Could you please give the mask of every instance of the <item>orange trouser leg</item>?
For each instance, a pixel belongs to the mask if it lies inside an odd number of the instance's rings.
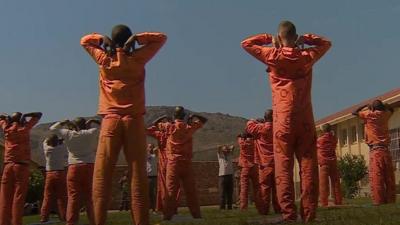
[[[50,171],[46,172],[45,187],[43,197],[44,195],[41,211],[41,221],[44,222],[48,221],[51,207],[51,202],[57,200],[58,209],[59,217],[61,221],[65,221],[66,219],[67,196],[66,183],[66,171]]]
[[[395,203],[396,201],[396,189],[395,176],[392,158],[391,153],[388,151],[386,151],[385,158],[385,174],[383,175],[385,178],[385,182],[387,197],[387,202],[390,203]]]
[[[264,214],[268,214],[270,205],[272,198],[271,200],[272,189],[274,184],[273,179],[274,181],[274,165],[270,165],[266,166],[260,166],[259,172],[260,192],[261,199],[264,212]]]
[[[171,220],[174,214],[174,212],[177,207],[177,200],[176,198],[178,191],[180,179],[181,174],[178,173],[181,172],[178,167],[180,163],[176,162],[169,162],[167,163],[166,184],[166,195],[164,201],[164,209],[163,207],[164,220]]]
[[[79,215],[82,205],[86,205],[88,219],[90,224],[94,224],[93,207],[91,197],[91,191],[93,172],[93,164],[74,164],[68,166],[67,181],[67,186],[68,200],[67,207],[66,220],[68,225],[78,224],[79,219]]]
[[[180,181],[182,181],[182,187],[185,192],[188,207],[190,211],[193,218],[201,218],[201,215],[199,202],[196,188],[196,184],[192,167],[191,162],[185,161],[177,161],[173,162],[168,162],[167,167],[167,177],[166,182],[167,190],[167,194],[164,206],[164,220],[170,220],[176,212],[177,207],[179,198]]]
[[[300,214],[304,222],[309,222],[314,220],[316,216],[316,210],[318,206],[318,195],[319,191],[318,172],[318,168],[316,146],[316,138],[315,134],[311,132],[304,136],[300,138],[301,141],[297,149],[296,154],[300,167],[301,195]]]
[[[315,219],[318,200],[318,171],[316,145],[316,139],[312,113],[307,112],[301,113],[309,117],[304,117],[301,115],[288,115],[276,113],[274,116],[274,143],[275,173],[277,188],[277,194],[284,220],[296,220],[297,216],[296,212],[294,190],[293,176],[294,158],[293,154],[295,153],[300,166],[301,206],[300,211],[303,221],[308,222]]]
[[[201,218],[200,204],[199,203],[197,191],[196,186],[195,175],[192,168],[191,162],[185,162],[186,165],[181,167],[182,172],[182,187],[185,193],[187,204],[193,218]]]
[[[320,202],[322,206],[326,207],[328,206],[329,188],[329,173],[330,169],[328,164],[324,164],[319,166],[319,192]]]
[[[277,193],[275,179],[275,173],[273,173],[272,186],[272,190],[270,191],[272,191],[271,195],[272,201],[272,205],[275,213],[281,213],[281,209],[277,198]]]
[[[331,189],[334,197],[334,201],[335,205],[341,205],[342,203],[342,195],[341,191],[340,178],[339,171],[337,165],[337,161],[335,160],[331,162],[330,163],[330,173]]]
[[[370,169],[369,174],[373,204],[377,205],[384,204],[390,202],[395,202],[395,193],[394,172],[391,158],[390,153],[385,147],[381,149],[377,149],[370,152]]]
[[[294,203],[295,198],[294,194],[293,171],[294,161],[293,150],[288,148],[288,144],[284,141],[280,141],[277,137],[278,133],[276,130],[274,137],[274,147],[275,169],[275,179],[277,191],[277,196],[283,218],[285,220],[297,220],[296,207]]]
[[[24,208],[25,200],[28,188],[30,171],[28,165],[17,164],[13,163],[8,163],[4,167],[0,192],[0,225],[22,225],[23,210]]]
[[[124,152],[128,165],[132,169],[131,186],[131,216],[135,225],[149,225],[149,200],[148,185],[146,169],[146,140],[143,116],[134,117],[130,116],[108,115],[103,118],[99,140],[99,144],[96,157],[93,186],[93,194],[95,213],[95,225],[104,225],[106,220],[108,204],[111,196],[111,186],[109,185],[112,181],[112,175],[121,147],[123,147]]]
[[[280,213],[280,207],[277,199],[275,179],[274,166],[272,163],[271,165],[265,166],[260,166],[259,174],[260,188],[260,192],[262,203],[264,206],[267,213],[269,212],[269,209],[271,202],[275,213]]]
[[[262,201],[260,191],[259,172],[259,167],[257,166],[255,166],[251,168],[250,175],[250,179],[252,183],[253,191],[253,197],[256,209],[257,209],[258,213],[262,215],[265,215],[269,212],[266,210],[266,206]]]
[[[158,170],[158,174],[157,193],[157,205],[156,209],[158,212],[162,212],[163,210],[163,202],[165,198],[166,190],[166,171],[165,164],[163,163],[159,163],[158,166],[159,166]]]
[[[243,167],[245,168],[241,168],[240,181],[240,209],[242,210],[246,210],[248,207],[248,202],[249,188],[249,184],[251,168]]]

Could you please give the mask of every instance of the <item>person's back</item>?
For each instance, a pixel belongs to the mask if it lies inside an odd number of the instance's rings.
[[[377,110],[371,111],[373,110],[367,110],[360,112],[360,118],[364,119],[365,123],[365,127],[366,143],[369,145],[379,145],[388,146],[390,143],[390,136],[389,131],[388,122],[393,112],[386,110],[381,111]]]
[[[255,164],[255,150],[254,139],[249,137],[248,138],[244,137],[238,137],[238,142],[240,149],[239,162],[239,166],[242,167],[253,167]]]
[[[336,153],[337,139],[335,135],[331,132],[324,132],[317,140],[317,144],[318,158],[319,164],[321,164],[326,161],[329,161],[336,160]]]
[[[193,135],[196,131],[202,127],[202,123],[200,121],[196,121],[190,124],[187,123],[182,120],[177,119],[172,123],[167,123],[165,128],[168,136],[167,145],[167,156],[169,160],[191,160],[193,151]]]
[[[136,41],[145,47],[131,51],[126,51],[121,46],[117,47],[113,53],[107,53],[101,46],[104,36],[97,34],[91,34],[84,36],[81,40],[81,44],[93,58],[99,66],[100,75],[99,80],[100,91],[99,98],[99,107],[98,114],[103,115],[113,113],[124,115],[140,115],[145,113],[145,91],[144,87],[145,77],[145,65],[157,52],[162,47],[166,40],[166,35],[159,33],[142,33],[136,35]]]
[[[43,147],[46,160],[46,171],[49,171],[64,170],[67,165],[67,159],[68,155],[66,146],[62,143],[59,144],[55,146],[49,145],[47,140],[46,139],[43,143]]]

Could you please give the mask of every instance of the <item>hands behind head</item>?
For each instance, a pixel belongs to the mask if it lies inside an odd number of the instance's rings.
[[[272,39],[272,43],[273,47],[278,48],[282,47],[281,46],[280,39],[279,41],[279,36],[277,35],[275,36],[273,36]]]
[[[111,55],[115,53],[115,45],[113,41],[107,36],[103,36],[103,40],[102,45],[104,46],[102,46],[104,50],[105,50],[108,55]]]
[[[304,37],[302,36],[298,36],[298,37],[295,43],[298,48],[303,49],[304,49],[304,43],[305,45],[304,41]]]
[[[135,51],[135,43],[137,39],[136,35],[132,35],[126,42],[124,45],[123,50],[128,53],[133,51],[134,49]]]
[[[264,123],[266,121],[262,118],[258,118],[255,120],[259,123]]]

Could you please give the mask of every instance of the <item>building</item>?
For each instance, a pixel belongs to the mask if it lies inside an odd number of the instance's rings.
[[[316,121],[316,127],[317,131],[320,131],[322,124],[328,123],[332,125],[334,131],[338,138],[338,143],[336,151],[338,157],[342,156],[348,153],[365,156],[363,157],[369,165],[369,148],[366,144],[364,138],[364,128],[363,121],[357,117],[353,116],[351,113],[361,106],[371,103],[374,100],[378,99],[392,106],[395,110],[389,121],[389,125],[391,140],[390,150],[393,158],[393,162],[396,167],[396,183],[399,184],[400,178],[400,172],[398,171],[400,168],[400,88],[397,88],[381,95],[364,101],[360,103],[347,108]],[[362,183],[365,188],[363,188],[362,192],[369,193],[368,185],[368,179],[365,179]]]

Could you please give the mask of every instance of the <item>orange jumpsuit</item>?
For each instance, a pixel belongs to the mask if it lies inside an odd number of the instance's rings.
[[[334,198],[334,202],[337,206],[342,204],[342,199],[341,192],[339,171],[338,171],[336,154],[335,149],[336,151],[337,140],[336,136],[331,132],[326,132],[319,137],[317,141],[318,158],[319,170],[319,188],[320,202],[322,206],[328,206],[328,199],[330,191],[329,184],[329,178],[330,180],[331,188]]]
[[[388,121],[392,113],[389,111],[367,110],[359,112],[359,117],[365,121],[365,128],[366,142],[370,148],[369,177],[370,181],[373,204],[378,205],[388,203],[394,203],[396,200],[396,190],[395,177],[393,163],[390,151],[389,152],[390,137],[388,125]]]
[[[167,139],[168,137],[166,132],[158,129],[158,127],[154,126],[150,126],[152,127],[147,128],[147,134],[152,137],[156,139],[158,143],[158,147],[159,151],[158,156],[158,169],[157,194],[157,198],[156,211],[161,212],[163,211],[163,202],[165,199],[167,191],[166,188],[166,172],[167,158],[166,147],[167,143]],[[177,202],[179,202],[180,196],[180,190],[179,188],[176,198]]]
[[[33,117],[23,125],[15,123],[9,123],[4,120],[0,120],[0,127],[3,129],[5,138],[4,163],[3,171],[1,179],[0,192],[0,225],[22,225],[22,220],[24,209],[25,200],[28,188],[30,172],[29,166],[31,157],[30,134],[31,129],[38,123],[39,119],[34,117]]]
[[[257,154],[259,158],[259,173],[260,193],[263,204],[267,213],[272,200],[272,205],[276,213],[280,212],[280,208],[277,200],[274,170],[275,165],[274,164],[273,141],[273,135],[272,122],[260,123],[254,120],[250,120],[247,124],[246,131],[252,135],[255,139],[255,145]]]
[[[260,214],[265,215],[268,213],[265,203],[263,203],[260,197],[260,187],[258,170],[258,166],[255,162],[255,151],[254,139],[250,138],[246,138],[238,137],[238,143],[240,148],[239,163],[239,167],[241,167],[240,182],[240,209],[245,211],[248,207],[249,180],[251,180],[253,188],[253,198],[257,209]]]
[[[311,99],[312,68],[315,63],[327,52],[331,45],[330,41],[318,36],[311,34],[307,34],[303,35],[305,44],[314,46],[309,48],[303,49],[286,47],[278,48],[265,46],[271,44],[273,36],[268,34],[260,34],[250,37],[242,42],[242,47],[250,54],[268,66],[267,72],[269,73],[270,83],[272,91],[274,134],[273,140],[274,144],[275,174],[278,200],[282,211],[283,219],[288,221],[296,220],[297,216],[294,201],[295,201],[293,177],[294,155],[295,154],[300,165],[301,187],[301,206],[300,213],[304,221],[312,221],[315,217],[318,200],[318,174],[316,144],[316,136]]]
[[[159,125],[161,130],[166,130],[168,136],[167,147],[167,167],[166,180],[167,194],[164,206],[164,220],[171,220],[176,211],[177,205],[177,200],[176,198],[180,182],[185,193],[187,204],[193,218],[200,218],[201,216],[200,207],[196,188],[195,175],[192,166],[192,162],[193,142],[192,137],[195,132],[204,125],[200,122],[193,122],[192,124],[188,124],[181,120],[175,120],[174,123],[160,123]]]
[[[115,55],[108,55],[101,47],[103,36],[94,33],[84,36],[81,40],[81,44],[98,64],[100,73],[99,80],[100,93],[98,114],[103,116],[94,171],[93,194],[95,221],[96,225],[105,225],[107,211],[111,193],[112,173],[122,147],[128,164],[132,169],[131,189],[132,219],[136,225],[149,225],[149,199],[146,166],[146,136],[143,116],[145,112],[145,92],[144,88],[145,74],[145,66],[164,44],[167,38],[163,33],[143,33],[136,35],[137,41],[142,47],[129,54],[117,47]]]

